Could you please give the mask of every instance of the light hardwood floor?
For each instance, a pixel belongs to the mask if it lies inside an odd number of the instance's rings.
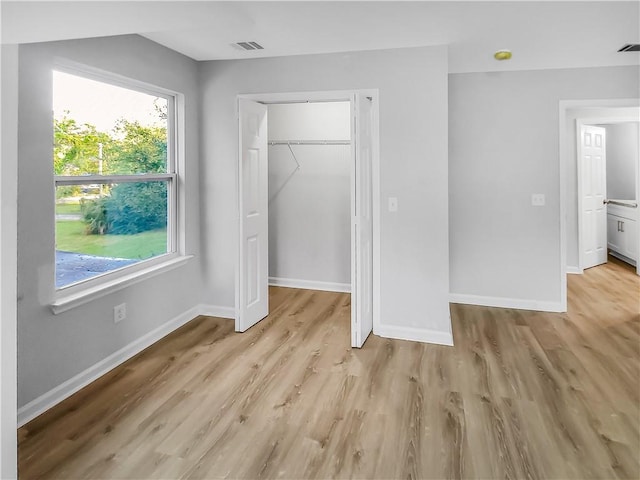
[[[569,314],[560,314],[452,305],[455,348],[370,337],[362,350],[349,349],[350,295],[282,288],[271,288],[271,315],[245,334],[234,334],[232,321],[201,316],[19,430],[19,478],[167,478],[528,478],[640,478],[640,282],[629,267],[614,261],[569,278]]]

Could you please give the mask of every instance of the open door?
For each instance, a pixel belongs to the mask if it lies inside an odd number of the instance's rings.
[[[235,329],[239,332],[243,332],[267,316],[269,312],[268,283],[268,203],[267,112],[266,105],[245,99],[239,99],[239,110],[240,148],[238,177],[239,199],[238,211],[239,215],[239,255],[237,277],[236,314]]]
[[[373,141],[372,129],[373,125],[373,99],[358,92],[352,104],[355,115],[352,115],[354,126],[354,138],[355,160],[352,175],[352,228],[351,251],[352,297],[351,316],[352,347],[360,348],[372,331],[373,323],[373,211],[372,181]]]
[[[586,125],[581,125],[578,146],[578,158],[580,162],[581,208],[581,253],[581,267],[584,269],[607,263],[607,224],[606,191],[606,132],[605,128]]]

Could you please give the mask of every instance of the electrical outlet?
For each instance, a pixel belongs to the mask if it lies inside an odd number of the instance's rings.
[[[546,201],[545,199],[545,195],[543,194],[532,194],[531,201],[532,206],[545,206]]]
[[[127,314],[126,307],[126,303],[121,304],[114,307],[114,323],[118,323],[123,320],[126,319]]]

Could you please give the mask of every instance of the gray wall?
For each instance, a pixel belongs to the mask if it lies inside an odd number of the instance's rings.
[[[269,276],[277,278],[346,284],[350,283],[350,199],[351,145],[296,145],[290,146],[300,164],[299,170],[287,145],[269,145]],[[268,140],[350,140],[350,106],[349,102],[331,103],[315,103],[270,105],[268,111]]]
[[[123,36],[88,40],[22,45],[19,50],[19,88],[18,253],[19,270],[18,275],[18,405],[22,406],[199,303],[201,274],[197,259],[182,267],[139,283],[58,315],[53,315],[49,307],[54,294],[54,203],[52,153],[52,80],[51,71],[54,59],[59,57],[183,93],[186,99],[186,170],[184,177],[187,196],[186,213],[186,252],[199,255],[198,112],[197,66],[194,61],[139,36]],[[126,301],[128,318],[117,325],[113,323],[113,306]]]
[[[639,122],[634,123],[624,123],[608,125],[603,125],[606,129],[607,175],[607,197],[615,199],[636,200],[635,174],[639,156]]]
[[[398,196],[399,211],[393,214],[381,209],[381,307],[380,312],[382,325],[413,328],[423,331],[450,332],[448,302],[449,276],[448,257],[447,132],[447,47],[432,47],[350,53],[202,63],[200,67],[203,99],[202,130],[203,177],[202,194],[207,277],[204,302],[222,306],[234,306],[234,280],[237,233],[236,213],[232,201],[236,196],[236,174],[238,139],[236,115],[237,94],[245,93],[286,92],[377,88],[380,93],[380,124],[381,202],[385,206],[387,196]]]
[[[450,134],[449,149],[449,189],[451,293],[546,302],[560,302],[560,242],[559,101],[566,100],[637,98],[639,90],[638,71],[636,67],[598,68],[449,75]],[[577,208],[569,186],[567,194],[567,226],[577,222]],[[531,207],[531,193],[543,193],[546,197],[546,207]],[[575,158],[567,169],[568,179],[575,177]]]

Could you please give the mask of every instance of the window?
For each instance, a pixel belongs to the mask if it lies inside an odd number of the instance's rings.
[[[118,80],[109,83],[63,71],[53,70],[53,91],[54,137],[53,162],[55,185],[55,285],[58,290],[89,282],[95,283],[106,275],[114,276],[126,269],[130,271],[137,265],[158,263],[177,252],[176,216],[177,178],[175,151],[175,96]]]

